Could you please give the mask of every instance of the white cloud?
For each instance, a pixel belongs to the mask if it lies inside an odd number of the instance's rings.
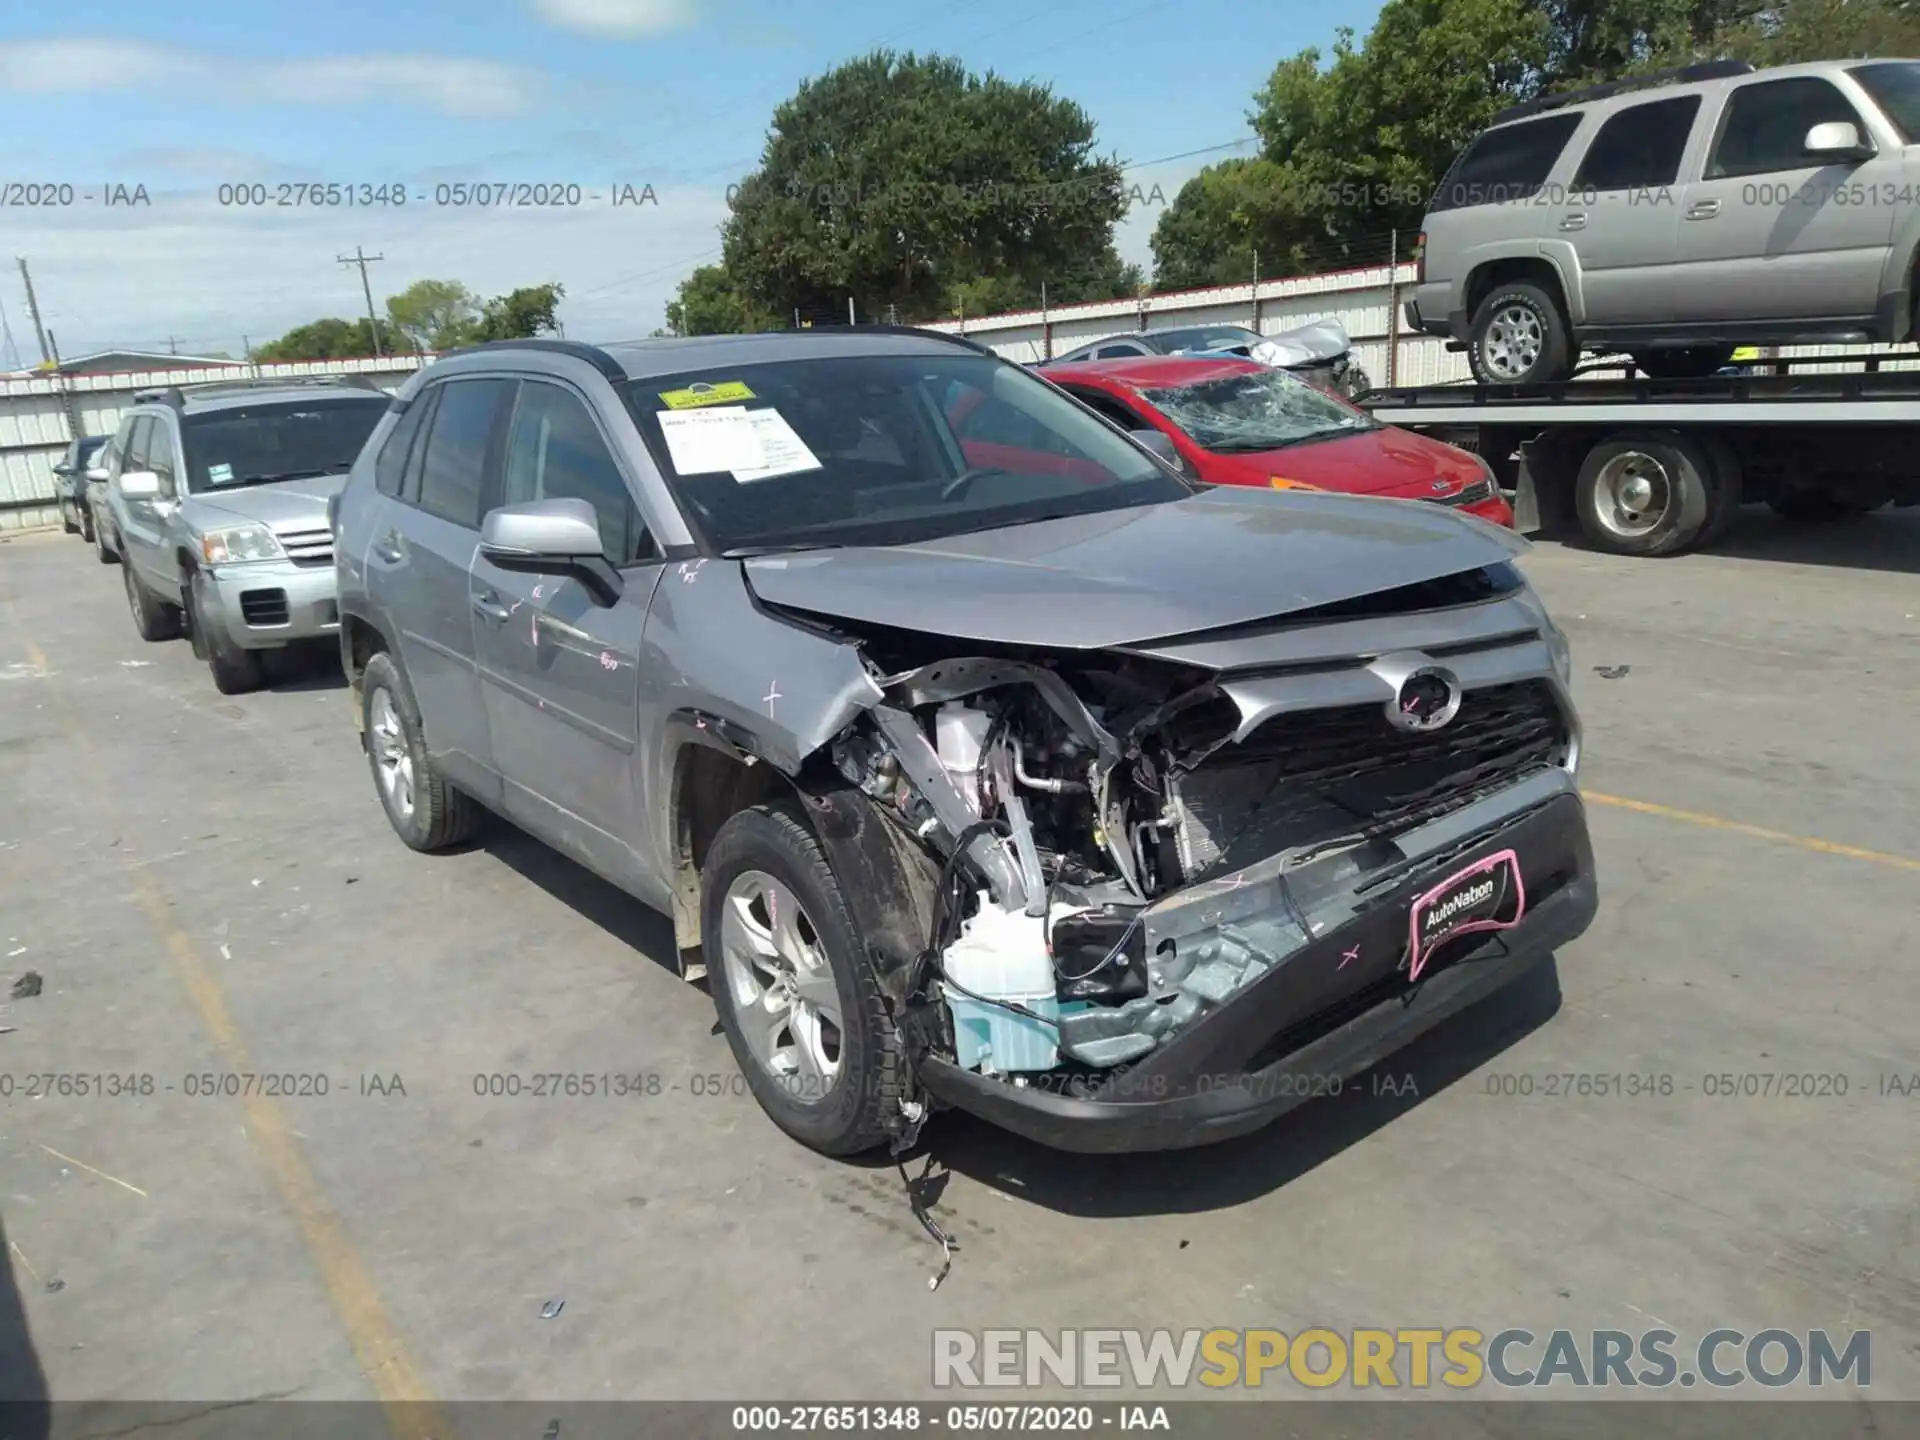
[[[251,152],[217,149],[187,148],[134,149],[116,158],[114,165],[119,172],[143,177],[162,175],[198,180],[232,181],[252,179],[273,172],[274,163],[265,157]]]
[[[371,53],[284,60],[239,59],[135,41],[87,37],[70,37],[0,44],[0,93],[41,94],[125,89],[133,76],[139,92],[150,93],[162,85],[187,86],[196,103],[219,99],[325,105],[415,102],[451,115],[471,118],[522,113],[532,107],[545,84],[536,72],[490,61],[452,56]]]
[[[574,209],[461,211],[414,204],[390,211],[327,209],[268,214],[219,208],[210,190],[154,194],[150,208],[21,212],[7,233],[10,250],[28,256],[43,313],[65,354],[123,345],[160,346],[172,335],[184,350],[241,352],[243,335],[256,344],[316,318],[364,314],[359,273],[336,260],[359,245],[386,258],[369,269],[376,304],[420,278],[458,279],[483,296],[556,280],[567,288],[559,313],[570,337],[592,340],[634,339],[659,326],[679,281],[720,245],[716,227],[727,213],[721,190],[660,190],[657,204],[614,207],[603,188],[600,200]]]
[[[533,0],[533,9],[540,18],[558,27],[600,36],[634,36],[660,33],[688,26],[695,20],[693,0]]]

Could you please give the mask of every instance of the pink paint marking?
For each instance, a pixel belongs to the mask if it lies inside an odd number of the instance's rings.
[[[1337,969],[1344,969],[1348,964],[1358,960],[1361,946],[1357,945],[1343,952],[1343,957]]]
[[[1495,854],[1451,875],[1414,900],[1410,913],[1409,946],[1409,981],[1418,979],[1429,956],[1420,945],[1420,919],[1426,907],[1462,882],[1505,866],[1511,875],[1515,905],[1514,915],[1510,920],[1489,919],[1470,922],[1445,934],[1441,940],[1449,941],[1467,934],[1508,930],[1519,924],[1526,914],[1526,902],[1522,872],[1516,853],[1510,849]]]

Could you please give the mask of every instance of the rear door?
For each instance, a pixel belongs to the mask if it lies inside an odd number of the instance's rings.
[[[157,498],[128,497],[116,482],[115,521],[120,541],[122,562],[132,566],[143,582],[152,585],[156,568],[154,557],[159,542],[162,522],[158,507],[162,502]],[[166,446],[157,417],[147,413],[136,418],[128,452],[121,469],[121,475],[142,472],[156,472],[152,456],[156,449],[164,455]]]
[[[378,584],[390,598],[387,612],[396,620],[402,659],[421,717],[427,748],[452,779],[490,803],[498,803],[500,789],[477,671],[468,578],[478,549],[482,499],[515,382],[501,377],[451,379],[429,388],[415,403],[432,396],[435,402],[407,480],[410,487],[389,504],[375,530],[368,561],[370,574],[379,566]]]
[[[1613,112],[1599,125],[1578,166],[1560,209],[1558,232],[1572,241],[1579,260],[1586,326],[1636,325],[1671,319],[1676,313],[1671,277],[1674,237],[1680,222],[1676,187],[1689,139],[1702,112],[1702,97],[1696,93],[1628,106]]]
[[[1863,114],[1837,86],[1820,76],[1792,76],[1729,86],[1698,176],[1682,191],[1673,283],[1685,319],[1708,321],[1866,319],[1876,312],[1880,282],[1899,207],[1879,202],[1882,194],[1897,192],[1904,168],[1900,151],[1884,146],[1873,159],[1853,164],[1821,163],[1804,151],[1806,134],[1815,125],[1835,121],[1853,124],[1864,138],[1874,134]]]
[[[614,882],[633,888],[660,871],[650,825],[644,823],[636,777],[638,666],[647,607],[662,570],[660,553],[641,520],[633,488],[587,398],[562,381],[524,379],[513,402],[499,469],[498,503],[506,506],[559,497],[587,500],[595,508],[608,562],[623,573],[625,592],[612,606],[601,603],[578,578],[507,572],[478,554],[471,569],[469,595],[475,626],[475,651],[493,754],[503,782],[503,806],[514,819]]]

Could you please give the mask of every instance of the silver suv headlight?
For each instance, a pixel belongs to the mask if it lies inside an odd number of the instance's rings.
[[[208,532],[202,535],[200,542],[203,561],[215,565],[277,560],[285,558],[285,552],[271,530],[263,524],[250,523]]]
[[[1567,636],[1550,618],[1546,618],[1543,630],[1555,670],[1564,685],[1571,686],[1573,670],[1570,642]]]

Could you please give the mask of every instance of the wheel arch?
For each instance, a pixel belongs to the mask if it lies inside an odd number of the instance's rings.
[[[1501,284],[1526,282],[1542,284],[1555,299],[1571,328],[1575,318],[1570,290],[1557,264],[1549,257],[1536,254],[1496,258],[1483,262],[1470,273],[1465,290],[1466,310],[1470,322],[1489,295]]]

